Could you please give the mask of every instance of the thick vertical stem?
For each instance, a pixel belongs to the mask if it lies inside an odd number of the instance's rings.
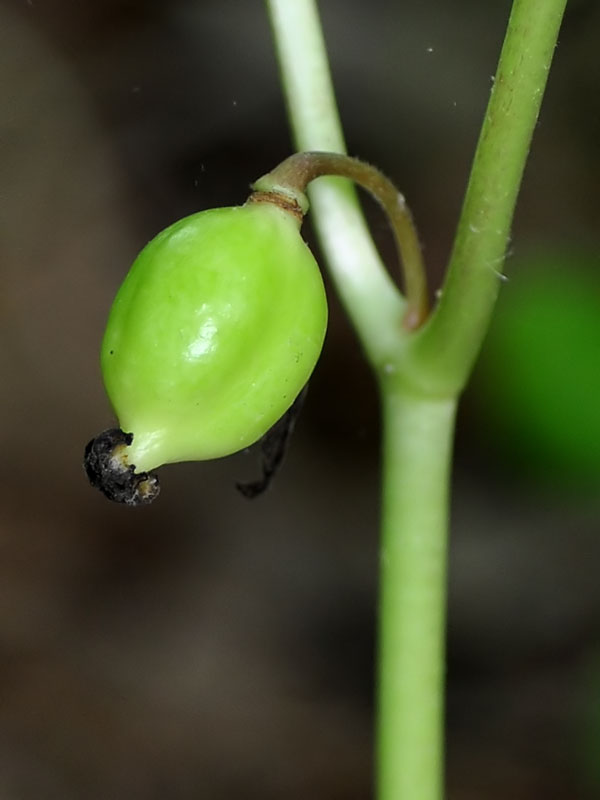
[[[406,305],[377,258],[351,188],[339,179],[321,179],[311,191],[311,203],[330,271],[375,372],[380,378],[384,417],[384,449],[378,709],[378,800],[438,800],[442,797],[444,636],[449,477],[456,399],[464,385],[486,331],[494,302],[515,203],[566,0],[514,0],[513,10],[466,197],[446,283],[436,311],[421,328],[407,336],[398,324]],[[279,57],[284,88],[296,143],[300,150],[345,150],[315,0],[267,0]],[[419,396],[409,393],[408,386],[418,387]]]
[[[443,742],[446,558],[448,527],[448,490],[456,403],[454,399],[432,400],[412,396],[388,386],[382,393],[384,422],[383,511],[379,637],[378,724],[378,800],[439,800],[443,793]]]

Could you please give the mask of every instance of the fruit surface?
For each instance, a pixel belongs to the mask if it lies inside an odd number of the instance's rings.
[[[136,259],[113,304],[102,346],[101,363],[106,389],[122,429],[134,436],[127,455],[138,471],[152,469],[164,463],[215,458],[243,449],[259,439],[290,406],[312,373],[323,343],[327,318],[327,305],[319,268],[300,235],[298,219],[271,203],[249,203],[245,206],[204,211],[173,224],[149,243]]]

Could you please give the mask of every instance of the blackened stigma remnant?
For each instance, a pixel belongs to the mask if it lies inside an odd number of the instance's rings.
[[[133,435],[118,429],[110,429],[101,433],[86,445],[84,457],[84,467],[90,483],[93,487],[97,488],[110,500],[132,506],[145,505],[150,503],[158,496],[160,489],[158,477],[152,472],[135,473],[135,465],[127,464],[126,449],[133,441]]]
[[[135,473],[135,465],[127,463],[127,447],[133,442],[133,434],[124,432],[119,429],[108,429],[90,441],[85,448],[84,467],[90,483],[93,487],[98,488],[109,500],[131,506],[146,505],[150,503],[158,496],[160,489],[158,476],[152,472]],[[289,445],[290,439],[307,393],[307,383],[292,405],[276,424],[259,440],[262,477],[250,482],[236,484],[238,491],[248,499],[252,499],[264,493],[270,486],[274,477],[280,468]]]

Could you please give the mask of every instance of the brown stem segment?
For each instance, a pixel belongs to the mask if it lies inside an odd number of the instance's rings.
[[[279,193],[295,203],[305,212],[308,208],[305,192],[310,181],[323,176],[338,176],[350,179],[370,193],[383,209],[390,222],[403,271],[407,309],[403,323],[405,327],[412,330],[420,326],[428,315],[428,301],[425,269],[421,249],[413,220],[404,198],[391,181],[376,168],[359,160],[342,154],[323,152],[302,152],[291,156],[253,184],[252,188],[259,193]]]

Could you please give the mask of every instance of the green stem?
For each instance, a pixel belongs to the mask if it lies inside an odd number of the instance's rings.
[[[398,336],[408,335],[402,324],[406,311],[406,302],[392,280],[381,260],[371,237],[353,186],[346,178],[321,178],[308,190],[313,214],[312,219],[336,289],[358,333],[362,345],[371,363],[382,369],[398,350]],[[316,3],[312,0],[266,0],[272,26],[296,148],[301,151],[323,151],[345,153],[346,149],[336,104]]]
[[[296,202],[301,209],[307,211],[305,195],[308,185],[317,178],[333,175],[348,178],[369,192],[385,212],[391,225],[398,254],[404,272],[407,307],[403,325],[409,330],[418,327],[426,318],[428,307],[426,276],[421,249],[410,211],[403,196],[394,185],[380,170],[360,160],[343,154],[323,152],[301,152],[290,156],[267,174],[255,181],[252,188],[257,191],[272,194],[282,193]]]
[[[514,0],[506,34],[475,156],[448,270],[438,306],[428,322],[411,341],[406,365],[418,374],[420,383],[429,392],[439,394],[457,393],[463,388],[487,330],[502,277],[502,271],[515,206],[557,39],[566,0]]]
[[[412,396],[391,385],[383,390],[384,453],[383,472],[383,515],[380,575],[380,631],[377,735],[378,747],[378,800],[433,800],[442,796],[443,762],[443,705],[448,491],[456,400],[429,400]]]
[[[351,187],[337,179],[324,179],[309,190],[317,228],[330,271],[379,381],[384,417],[383,503],[378,708],[378,800],[439,800],[442,794],[443,667],[449,472],[456,402],[485,334],[495,298],[518,190],[566,0],[515,0],[496,78],[475,159],[442,298],[430,319],[412,334],[399,326],[405,304],[377,257]],[[345,150],[314,0],[267,0],[296,144],[300,150]]]

